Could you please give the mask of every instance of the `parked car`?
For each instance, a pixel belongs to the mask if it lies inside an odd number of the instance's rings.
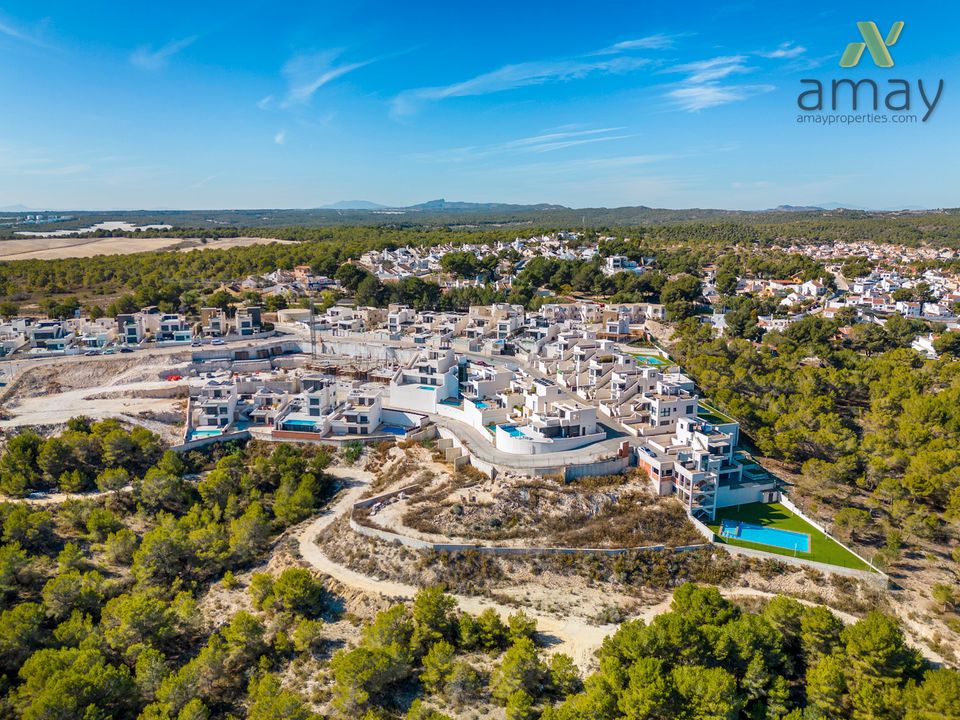
[[[120,348],[119,352],[124,353],[131,353],[134,351],[130,348],[124,347],[125,348]]]
[[[224,345],[225,343],[222,339],[218,338],[214,338],[211,342],[212,345]]]

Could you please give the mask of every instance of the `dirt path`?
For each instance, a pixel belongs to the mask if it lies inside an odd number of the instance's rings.
[[[392,599],[408,600],[413,598],[418,589],[414,586],[364,575],[331,561],[313,541],[329,526],[347,512],[360,497],[373,477],[371,473],[355,468],[337,468],[331,474],[354,482],[332,507],[305,528],[298,537],[301,555],[310,565],[350,588]],[[571,656],[583,671],[589,666],[594,652],[608,635],[615,631],[616,625],[590,625],[585,618],[573,616],[561,619],[524,608],[524,612],[536,620],[539,632],[547,638],[551,652],[563,652]],[[516,608],[503,605],[486,599],[470,596],[454,595],[460,609],[477,615],[490,607],[504,617],[516,612]]]
[[[326,556],[315,541],[328,527],[349,511],[352,505],[360,498],[373,477],[372,473],[356,468],[336,468],[330,473],[347,482],[348,488],[334,504],[301,531],[298,538],[300,553],[303,559],[316,569],[355,590],[396,600],[411,600],[418,590],[415,586],[365,575],[335,563]],[[548,643],[550,652],[563,652],[572,657],[579,668],[585,672],[591,667],[594,654],[605,638],[617,630],[617,624],[593,625],[586,618],[573,615],[561,618],[523,606],[523,612],[537,620],[538,630]],[[503,617],[516,612],[516,608],[475,596],[454,595],[460,609],[477,615],[487,608],[493,608]],[[720,589],[723,596],[732,599],[739,597],[773,598],[776,594],[751,588]],[[671,598],[647,607],[634,616],[647,622],[670,609]],[[846,624],[858,621],[855,616],[830,609]],[[803,604],[812,606],[817,603],[800,600]]]
[[[130,484],[116,490],[98,491],[74,493],[53,492],[47,493],[39,493],[22,498],[4,497],[0,498],[4,502],[24,504],[35,506],[48,506],[57,505],[70,500],[93,500],[121,493],[128,493],[133,489]]]

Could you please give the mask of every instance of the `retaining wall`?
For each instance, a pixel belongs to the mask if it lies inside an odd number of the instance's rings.
[[[430,550],[440,552],[465,552],[470,551],[493,555],[521,555],[590,554],[612,556],[641,551],[673,551],[682,552],[710,547],[709,543],[680,546],[657,545],[625,548],[587,548],[536,546],[502,546],[456,543],[439,543],[365,525],[355,520],[351,511],[349,525],[351,529],[361,535],[386,542],[395,543],[418,550]],[[414,484],[355,502],[352,509],[367,508],[420,488],[421,484]]]
[[[250,434],[249,430],[243,430],[224,434],[200,438],[174,445],[170,447],[172,451],[180,453],[218,443],[250,439]]]
[[[707,541],[711,543],[715,542],[715,535],[713,531],[703,523],[693,516],[688,514],[688,518],[695,528]]]

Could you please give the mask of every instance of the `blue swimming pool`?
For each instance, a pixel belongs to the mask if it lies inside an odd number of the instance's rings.
[[[435,391],[437,388],[434,386],[428,386],[422,385],[417,387],[422,390],[431,391]]]
[[[474,403],[477,408],[480,409],[485,409],[489,407],[490,406],[486,403],[481,401],[475,401]]]
[[[764,527],[746,523],[727,520],[723,520],[721,527],[721,536],[726,538],[737,539],[753,543],[772,546],[806,553],[810,553],[810,536],[806,534],[769,527]]]
[[[312,430],[317,426],[315,421],[299,419],[286,419],[282,421],[282,425],[285,429],[286,427],[301,428],[308,428]]]
[[[500,425],[499,427],[513,437],[525,437],[525,435],[520,429],[513,425]]]
[[[408,429],[400,426],[392,425],[384,425],[380,428],[380,432],[401,436],[405,435]]]
[[[632,353],[640,365],[641,364],[652,365],[654,366],[667,364],[667,361],[660,357],[652,355],[636,354]]]
[[[189,439],[196,439],[222,435],[222,429],[218,428],[197,428],[190,431]]]

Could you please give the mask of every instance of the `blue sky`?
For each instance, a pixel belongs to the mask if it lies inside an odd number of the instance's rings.
[[[960,19],[960,9],[951,3],[809,2],[790,6],[765,2],[605,3],[480,3],[0,2],[0,204],[69,209],[315,207],[340,200],[361,198],[398,206],[433,199],[602,206],[765,208],[781,204],[844,203],[876,208],[960,206],[960,151],[957,73],[960,48],[951,34]],[[939,106],[928,122],[911,125],[828,127],[796,124],[799,79],[842,77],[902,78],[946,85]],[[858,20],[875,20],[883,34],[896,19],[905,21],[891,69],[875,69],[867,56],[854,71],[837,67],[846,43],[859,39]]]

